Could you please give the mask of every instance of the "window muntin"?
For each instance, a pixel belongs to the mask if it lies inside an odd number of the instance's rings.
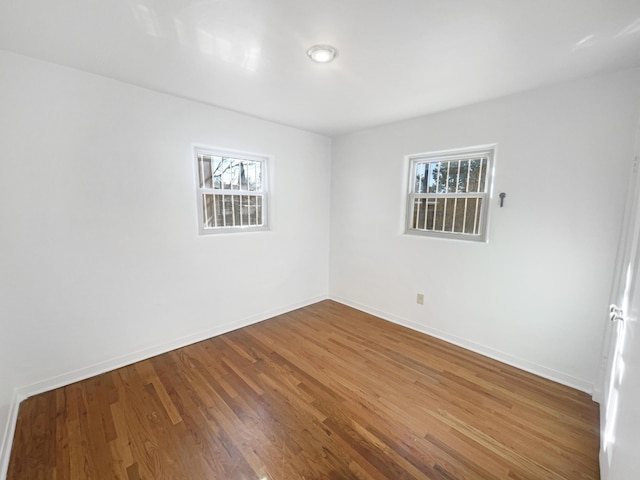
[[[491,180],[494,148],[484,148],[438,154],[425,154],[410,157],[410,174],[406,232],[432,236],[481,241],[486,241],[487,211]]]
[[[267,203],[266,192],[267,158],[229,152],[224,152],[196,149],[196,158],[199,224],[201,234],[235,231],[261,230],[267,228]]]

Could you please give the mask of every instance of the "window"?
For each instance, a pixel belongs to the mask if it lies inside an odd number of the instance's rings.
[[[200,233],[204,234],[237,231],[263,230],[267,228],[267,198],[266,194],[267,158],[237,153],[196,149],[197,189]]]
[[[467,240],[486,241],[488,203],[491,186],[494,146],[463,150],[410,156],[410,172],[406,233]]]

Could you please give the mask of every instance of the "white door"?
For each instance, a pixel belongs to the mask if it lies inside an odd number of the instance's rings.
[[[638,168],[639,156],[636,155],[630,181],[623,230],[620,243],[612,295],[612,305],[603,350],[603,360],[597,388],[593,397],[600,401],[601,433],[600,467],[602,480],[617,480],[640,479],[640,329],[638,325],[640,317],[640,237],[640,187],[638,183]]]

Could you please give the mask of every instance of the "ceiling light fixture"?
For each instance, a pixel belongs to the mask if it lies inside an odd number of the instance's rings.
[[[329,45],[315,45],[307,50],[307,55],[314,61],[318,63],[328,63],[332,61],[338,54],[338,50],[334,47]]]

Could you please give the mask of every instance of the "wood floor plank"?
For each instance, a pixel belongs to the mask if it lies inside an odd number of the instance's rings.
[[[25,400],[20,407],[7,480],[58,479],[77,480],[94,479],[141,480],[174,479],[268,480],[458,480],[467,479],[498,480],[598,480],[599,408],[586,394],[331,301],[324,301],[271,319]]]

